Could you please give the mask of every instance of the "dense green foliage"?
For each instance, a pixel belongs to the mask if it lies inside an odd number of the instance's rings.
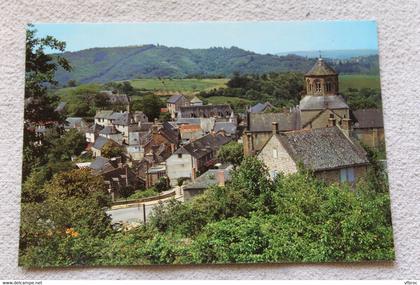
[[[259,54],[241,49],[236,47],[226,48],[190,49],[157,45],[144,45],[140,46],[101,48],[95,48],[74,52],[67,52],[62,55],[71,62],[74,67],[73,73],[68,73],[58,70],[56,78],[61,84],[66,84],[70,80],[75,80],[80,83],[105,82],[127,80],[139,78],[166,78],[173,77],[177,78],[194,77],[210,77],[214,76],[229,77],[237,70],[244,74],[258,74],[291,71],[305,73],[314,65],[315,58],[309,58],[293,55],[279,56],[268,54]],[[331,63],[338,72],[349,73],[365,73],[373,74],[378,72],[378,56],[368,56],[342,61],[335,61]]]
[[[110,141],[108,141],[103,147],[101,152],[101,156],[108,158],[119,157],[124,153],[123,148]]]
[[[223,88],[215,89],[205,92],[206,91],[200,92],[200,96],[205,98],[210,98],[214,96],[235,97],[244,98],[261,102],[269,101],[273,104],[280,106],[294,106],[299,103],[300,98],[304,88],[303,81],[303,74],[297,73],[287,72],[285,73],[273,73],[260,75],[255,75],[249,76],[236,73],[234,75],[227,83],[228,88]]]
[[[235,141],[232,141],[227,144],[223,145],[219,150],[217,156],[218,159],[223,163],[228,163],[232,164],[236,166],[240,165],[242,161],[244,156],[243,153],[243,145]]]
[[[71,228],[79,234],[55,234],[42,236],[39,229],[34,233],[25,228],[28,232],[22,242],[31,243],[36,235],[36,245],[27,248],[21,256],[21,265],[72,265],[80,264],[103,265],[119,265],[177,263],[275,262],[314,262],[380,260],[392,260],[394,256],[388,189],[386,184],[379,185],[372,182],[369,175],[359,181],[355,188],[344,185],[328,185],[316,179],[308,171],[286,176],[279,175],[274,182],[268,179],[268,173],[264,165],[254,158],[246,157],[234,172],[231,182],[224,187],[214,186],[190,201],[183,203],[173,200],[155,207],[154,212],[147,225],[125,232],[109,232],[105,218],[94,227],[96,233],[89,232],[85,225],[89,218],[104,212],[99,211],[94,214],[91,210],[82,217],[66,212],[71,217]],[[90,183],[93,189],[100,189],[100,185],[93,185],[82,177],[75,180],[74,171],[54,179],[45,188],[46,194],[63,198],[74,194],[78,197],[89,197],[85,183]],[[48,233],[48,225],[41,231]],[[28,214],[28,219],[34,219],[32,214]],[[106,232],[104,239],[99,237]],[[41,222],[32,220],[32,224]]]
[[[165,107],[165,105],[161,99],[158,96],[154,95],[145,95],[139,100],[134,101],[132,105],[133,112],[134,111],[138,110],[143,111],[143,112],[149,119],[149,121],[153,121],[156,117],[157,120],[160,116],[160,109],[164,107]]]

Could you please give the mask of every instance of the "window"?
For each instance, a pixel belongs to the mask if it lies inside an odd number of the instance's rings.
[[[332,84],[329,80],[326,84],[326,91],[328,92],[332,91]]]
[[[273,148],[273,158],[278,158],[278,150],[275,148]]]
[[[340,172],[340,182],[346,182],[353,183],[355,180],[354,172],[354,168],[347,168],[345,169],[341,169]]]
[[[321,91],[321,85],[320,81],[316,81],[315,84],[316,91],[319,92]]]
[[[308,91],[311,91],[311,84],[309,79],[308,78],[307,83]]]
[[[178,154],[178,158],[182,158],[182,154]]]

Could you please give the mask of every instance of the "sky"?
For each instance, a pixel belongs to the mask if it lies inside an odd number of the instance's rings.
[[[44,23],[34,24],[39,36],[51,35],[67,43],[66,51],[76,51],[96,47],[109,47],[151,44],[158,44],[173,47],[195,48],[226,47],[235,46],[247,50],[263,54],[269,53],[273,54],[291,51],[299,51],[357,49],[378,49],[377,42],[377,30],[375,21],[294,21],[289,22],[176,22],[124,23],[120,24],[114,23],[99,24],[73,23],[58,24]]]

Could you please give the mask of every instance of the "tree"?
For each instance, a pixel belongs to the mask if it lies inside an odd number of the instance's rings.
[[[242,161],[244,156],[243,155],[243,148],[242,144],[238,144],[240,143],[233,141],[226,144],[224,145],[220,148],[218,152],[217,157],[222,163],[230,163],[234,165],[235,167],[241,164]]]
[[[71,129],[63,135],[57,138],[54,138],[49,141],[50,147],[48,153],[48,157],[50,161],[55,161],[59,162],[67,160],[71,160],[71,157],[78,155],[85,149],[86,144],[86,140],[83,134],[75,129]]]
[[[111,142],[107,142],[103,147],[101,153],[103,157],[109,158],[118,157],[122,155],[123,153],[123,149],[115,143]]]
[[[67,85],[69,86],[67,87],[76,87],[77,85],[76,81],[74,80],[69,80]]]
[[[42,38],[36,38],[36,30],[29,24],[26,34],[26,51],[25,74],[25,97],[24,120],[24,133],[23,182],[29,174],[30,169],[45,162],[45,158],[44,154],[46,149],[42,142],[43,138],[37,135],[34,131],[39,124],[47,127],[63,123],[64,119],[58,113],[54,111],[54,107],[58,100],[57,96],[47,95],[47,87],[58,83],[54,80],[55,71],[60,67],[68,71],[71,69],[70,65],[64,57],[57,55],[44,54],[46,48],[62,52],[65,48],[65,43],[57,40],[53,37],[49,36]]]
[[[159,97],[155,95],[146,95],[141,99],[133,102],[133,106],[132,107],[133,110],[143,111],[150,121],[152,121],[156,118],[159,118],[160,114],[160,108],[164,107],[163,103]]]

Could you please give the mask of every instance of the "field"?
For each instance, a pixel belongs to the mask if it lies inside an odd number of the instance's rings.
[[[220,79],[159,79],[156,78],[152,79],[139,79],[131,80],[130,82],[133,87],[137,89],[156,91],[157,93],[168,94],[166,93],[176,92],[193,93],[221,87],[225,87],[228,80],[224,78]]]
[[[204,98],[204,100],[211,104],[222,104],[241,105],[251,105],[256,103],[256,101],[251,100],[244,98],[234,97],[216,96],[212,96],[214,97]]]
[[[339,75],[340,92],[344,92],[348,90],[348,88],[355,88],[361,90],[359,89],[365,88],[380,89],[380,80],[379,75],[341,75],[340,77]]]

